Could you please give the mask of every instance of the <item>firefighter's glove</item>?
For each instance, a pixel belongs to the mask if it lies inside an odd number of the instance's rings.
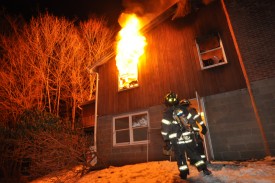
[[[171,156],[172,154],[172,145],[170,141],[169,140],[165,140],[165,145],[163,147],[163,154],[167,156]]]
[[[172,145],[170,141],[171,140],[165,140],[165,144],[164,149],[168,151],[171,150],[172,146]]]
[[[207,129],[205,125],[202,125],[201,133],[204,135],[207,133]]]

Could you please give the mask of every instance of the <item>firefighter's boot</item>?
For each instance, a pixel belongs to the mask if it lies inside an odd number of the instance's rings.
[[[213,173],[211,171],[206,168],[204,168],[203,171],[204,175],[211,175]]]

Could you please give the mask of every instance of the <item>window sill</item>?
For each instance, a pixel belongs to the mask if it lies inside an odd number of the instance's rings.
[[[121,92],[129,90],[140,87],[138,86],[134,86],[132,87],[126,88],[118,89],[118,92]]]
[[[149,140],[147,140],[143,141],[135,142],[131,143],[127,143],[113,144],[113,147],[121,147],[125,146],[140,145],[147,145],[149,142]]]
[[[224,62],[220,63],[207,66],[200,68],[203,70],[209,69],[215,67],[216,67],[227,64],[227,62]]]

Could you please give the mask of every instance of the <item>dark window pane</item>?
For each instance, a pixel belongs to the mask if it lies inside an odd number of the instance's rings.
[[[130,142],[129,130],[125,130],[121,131],[117,131],[116,134],[116,143]]]
[[[134,141],[140,141],[147,140],[147,129],[149,128],[135,128],[137,129],[133,129],[133,135]]]
[[[201,55],[202,60],[204,64],[204,66],[210,66],[208,65],[218,64],[224,62],[223,56],[222,49],[217,49],[219,50],[214,50],[210,52],[205,53]]]
[[[126,129],[130,128],[129,127],[129,117],[125,117],[123,118],[119,118],[115,119],[115,130]]]

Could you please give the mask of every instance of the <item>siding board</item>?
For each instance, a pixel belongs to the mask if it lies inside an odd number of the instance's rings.
[[[206,96],[223,92],[244,88],[246,87],[245,83],[238,59],[226,21],[225,16],[218,1],[202,9],[183,18],[179,18],[173,21],[169,19],[156,27],[146,34],[148,44],[145,51],[145,55],[138,65],[139,73],[139,87],[119,92],[117,90],[117,72],[114,58],[98,68],[100,77],[99,86],[99,102],[98,111],[99,115],[108,115],[122,113],[147,108],[151,106],[162,104],[164,95],[171,90],[177,92],[180,98],[195,98],[195,90],[202,96]],[[228,60],[228,64],[205,70],[201,70],[195,43],[195,38],[212,31],[218,31],[224,44],[225,52]]]

